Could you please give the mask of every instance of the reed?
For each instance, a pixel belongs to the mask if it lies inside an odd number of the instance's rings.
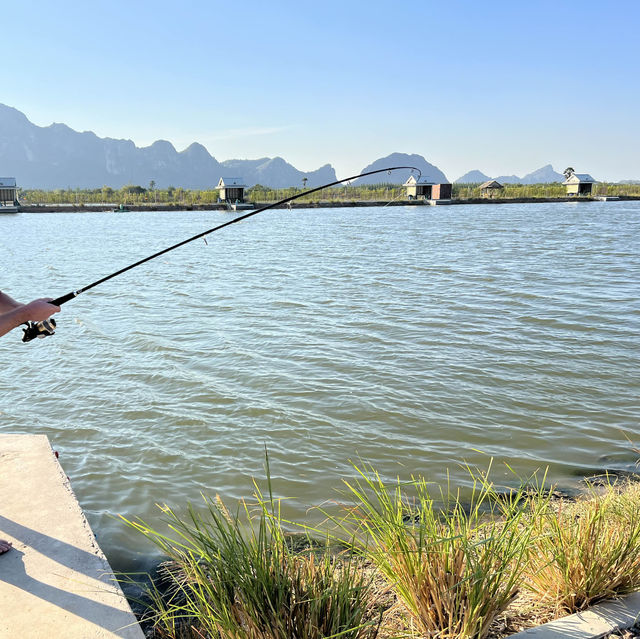
[[[547,504],[545,511],[531,518],[535,533],[532,540],[526,573],[525,585],[539,597],[542,602],[551,602],[562,612],[571,613],[582,610],[598,601],[631,592],[640,588],[640,485],[619,486],[607,484],[600,495],[593,490],[590,495],[573,503]]]
[[[147,592],[152,601],[152,621],[157,636],[181,639],[209,638],[232,639],[324,639],[338,637],[349,639],[376,639],[381,618],[372,604],[371,583],[348,557],[333,557],[327,548],[304,552],[294,550],[283,528],[278,505],[262,500],[259,494],[257,513],[245,504],[233,515],[220,500],[204,498],[205,508],[203,512],[190,505],[186,516],[181,516],[166,506],[162,508],[171,533],[160,533],[141,521],[123,520],[157,545],[170,560],[164,567],[163,575],[170,588],[163,594],[154,584]]]
[[[349,517],[361,542],[360,549],[378,568],[409,612],[417,629],[425,636],[446,639],[484,638],[492,622],[509,604],[517,593],[533,528],[525,516],[528,509],[536,510],[547,500],[539,490],[532,499],[523,489],[510,492],[506,498],[498,494],[486,474],[472,473],[473,486],[470,499],[462,501],[458,493],[452,494],[449,487],[433,496],[424,478],[388,487],[372,467],[357,468],[360,477],[355,482],[345,482],[359,505],[350,511]]]
[[[540,482],[520,482],[521,488],[499,491],[489,479],[490,472],[469,471],[472,488],[463,495],[449,484],[434,488],[421,478],[386,483],[371,466],[356,467],[357,479],[347,482],[350,505],[341,517],[331,516],[339,531],[322,543],[310,539],[300,545],[285,527],[292,525],[281,516],[279,501],[272,499],[271,484],[266,497],[255,483],[255,504],[242,502],[234,514],[218,499],[204,498],[204,508],[189,507],[183,516],[166,506],[161,508],[170,531],[163,534],[141,521],[123,520],[158,546],[169,561],[161,568],[165,587],[149,586],[151,618],[157,638],[206,639],[371,639],[398,636],[399,628],[410,629],[414,636],[444,639],[484,639],[498,616],[519,609],[509,606],[521,589],[537,600],[549,615],[554,608],[556,616],[581,610],[598,601],[640,589],[640,484],[607,485],[574,502],[558,498]],[[397,603],[383,619],[381,596],[391,590]],[[375,594],[374,578],[385,582]],[[321,530],[298,525],[314,535]]]

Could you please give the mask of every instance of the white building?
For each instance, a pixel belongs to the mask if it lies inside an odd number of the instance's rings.
[[[567,195],[573,196],[575,195],[579,196],[582,195],[587,196],[591,195],[593,185],[597,182],[590,174],[580,174],[573,172],[571,174],[562,184],[566,186],[567,191]]]
[[[216,188],[219,190],[219,200],[231,202],[243,202],[244,194],[244,189],[246,186],[243,182],[242,178],[232,177],[221,177]]]
[[[18,210],[18,204],[16,179],[12,177],[0,177],[0,212],[14,212]]]

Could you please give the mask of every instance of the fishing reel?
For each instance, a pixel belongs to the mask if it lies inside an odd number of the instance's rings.
[[[48,319],[40,322],[26,322],[27,328],[23,329],[23,333],[22,342],[28,342],[36,338],[42,338],[55,334],[56,322],[52,317]]]

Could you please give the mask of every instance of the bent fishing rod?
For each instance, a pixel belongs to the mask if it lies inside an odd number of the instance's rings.
[[[280,200],[273,203],[239,216],[229,221],[202,232],[155,253],[110,274],[84,287],[66,294],[53,300],[49,303],[56,306],[60,306],[81,294],[103,283],[147,262],[182,246],[238,222],[245,220],[266,210],[274,208],[315,192],[363,177],[384,172],[390,173],[396,170],[409,169],[418,173],[418,179],[421,175],[421,171],[417,167],[409,166],[395,166],[366,172],[326,184]],[[38,322],[26,322],[27,328],[23,329],[24,334],[22,338],[22,342],[28,342],[38,337],[42,338],[55,334],[56,322],[52,317],[47,320]]]

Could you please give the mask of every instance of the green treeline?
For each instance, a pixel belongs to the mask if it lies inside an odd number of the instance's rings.
[[[152,204],[156,203],[189,204],[197,204],[216,203],[218,199],[218,191],[214,189],[208,190],[192,190],[170,186],[165,189],[146,188],[136,185],[127,185],[117,190],[107,186],[96,189],[74,189],[70,188],[49,190],[35,189],[21,189],[18,194],[19,200],[23,205],[48,204],[103,204],[107,205],[120,204]]]
[[[189,205],[217,204],[220,200],[217,189],[196,190],[170,186],[164,189],[156,189],[154,184],[147,188],[137,185],[126,185],[118,190],[107,186],[96,189],[57,189],[53,190],[23,189],[19,190],[19,200],[23,205],[58,204],[152,205],[156,204]],[[388,184],[341,186],[326,188],[298,199],[301,202],[392,201],[406,199],[406,189],[400,185]],[[504,189],[494,194],[493,199],[566,197],[565,187],[558,183],[528,185],[514,184],[504,185]],[[260,185],[256,185],[245,190],[245,200],[253,203],[273,202],[302,193],[304,189],[293,187],[276,189]],[[599,183],[593,187],[593,195],[620,196],[640,196],[640,184],[621,184]],[[454,199],[475,199],[483,197],[478,184],[452,184],[452,195]]]
[[[216,189],[204,190],[194,190],[170,186],[165,189],[147,188],[137,185],[127,185],[119,189],[115,189],[105,186],[98,189],[57,189],[53,190],[23,189],[19,191],[19,199],[22,204],[104,204],[108,205],[119,204],[174,204],[189,205],[214,204],[219,202],[219,194]],[[352,186],[327,188],[299,199],[304,202],[370,200],[401,199],[406,197],[406,189],[400,185],[380,184],[381,185]],[[245,190],[245,200],[251,202],[269,202],[276,201],[302,193],[305,189],[294,187],[275,189],[258,184]]]
[[[518,184],[503,184],[504,188],[492,197],[496,199],[529,198],[546,198],[567,197],[566,188],[559,183],[543,183],[530,185]],[[640,185],[604,183],[593,184],[592,196],[640,196]],[[458,199],[470,199],[481,198],[482,194],[478,184],[453,184],[452,197]]]

